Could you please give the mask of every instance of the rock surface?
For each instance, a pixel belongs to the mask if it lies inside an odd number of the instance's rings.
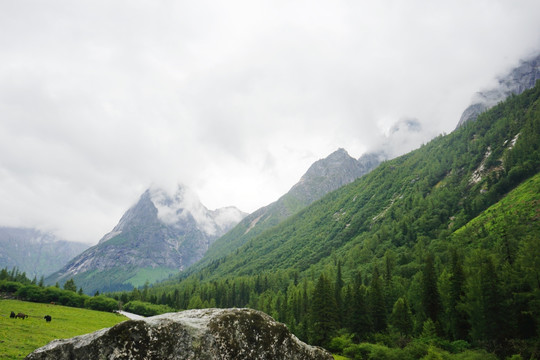
[[[497,104],[513,94],[517,95],[535,86],[536,81],[540,79],[540,54],[522,62],[517,67],[513,69],[506,75],[498,79],[498,85],[493,89],[482,91],[476,94],[472,104],[464,110],[457,126],[458,128],[469,121],[474,121],[479,115]]]
[[[202,309],[160,315],[140,320],[129,320],[107,329],[103,329],[93,333],[64,340],[56,340],[26,356],[27,360],[48,359],[62,360],[67,359],[208,359],[234,360],[249,359],[293,359],[297,360],[308,359],[332,359],[331,354],[321,348],[310,346],[302,342],[289,332],[285,325],[275,321],[269,316],[261,312],[249,309]]]

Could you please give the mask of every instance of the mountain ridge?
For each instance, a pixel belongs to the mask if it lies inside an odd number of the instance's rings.
[[[358,178],[366,174],[379,165],[384,158],[382,153],[365,153],[357,160],[350,156],[345,149],[339,148],[325,158],[318,160],[312,164],[301,178],[289,191],[274,202],[255,211],[247,216],[232,229],[211,245],[203,258],[190,269],[188,273],[235,250],[252,238],[280,223],[330,192],[352,182]]]
[[[480,116],[473,126],[468,123],[451,134],[440,136],[416,150],[392,160],[387,161],[378,166],[376,170],[352,183],[333,192],[296,214],[285,222],[255,237],[239,248],[236,253],[213,261],[197,273],[201,278],[218,278],[226,276],[243,276],[285,268],[305,271],[343,246],[350,248],[354,242],[359,247],[367,233],[379,238],[393,237],[395,244],[401,246],[415,240],[410,237],[413,232],[419,237],[436,238],[464,224],[517,182],[538,171],[537,129],[534,124],[538,111],[537,99],[540,88],[539,84],[525,95],[494,107],[488,114]],[[400,221],[393,220],[398,212],[406,211],[414,203],[425,203],[422,213],[418,212],[402,217]],[[523,103],[527,106],[526,112],[513,114],[511,107]],[[522,157],[534,159],[523,163],[515,160]],[[413,189],[418,189],[422,195],[415,194],[405,195]],[[437,205],[429,197],[437,193]],[[438,203],[444,196],[448,196],[444,202]],[[490,124],[495,118],[498,123]]]
[[[75,256],[91,246],[87,244],[67,241],[59,238],[50,233],[31,228],[5,227],[0,227],[0,268],[6,267],[10,269],[14,267],[18,268],[20,272],[25,272],[29,278],[36,277],[47,276],[60,268]]]
[[[483,112],[491,108],[511,95],[518,95],[526,90],[534,87],[536,83],[540,78],[540,52],[537,55],[525,60],[521,60],[519,65],[504,75],[498,78],[498,85],[491,89],[480,91],[476,93],[472,103],[463,112],[458,123],[457,128],[469,121],[473,121]]]

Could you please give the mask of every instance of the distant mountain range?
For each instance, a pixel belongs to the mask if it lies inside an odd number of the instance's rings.
[[[505,75],[498,79],[498,84],[495,88],[478,92],[475,96],[471,105],[466,108],[462,114],[458,124],[458,128],[470,120],[474,120],[483,112],[504,100],[512,94],[517,95],[535,86],[537,80],[540,79],[540,54],[527,60],[522,60],[518,66]]]
[[[148,282],[155,282],[188,267],[202,257],[212,242],[239,222],[246,214],[233,207],[228,207],[212,211],[208,210],[199,200],[195,194],[186,187],[180,186],[173,195],[159,188],[151,188],[144,192],[137,203],[124,214],[115,228],[101,239],[97,245],[90,248],[76,257],[61,269],[47,278],[45,283],[65,282],[71,278],[88,293],[132,288]]]
[[[10,270],[14,267],[18,268],[20,272],[25,272],[28,278],[46,276],[58,270],[74,257],[89,247],[89,245],[81,243],[62,240],[49,233],[45,233],[35,229],[27,228],[5,227],[0,227],[0,268],[6,267]]]

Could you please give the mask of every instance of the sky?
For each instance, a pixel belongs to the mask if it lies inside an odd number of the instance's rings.
[[[441,1],[351,1],[342,0],[268,1],[94,0],[71,1],[9,0],[0,2],[0,226],[34,227],[68,240],[94,244],[116,225],[122,215],[149,186],[173,190],[180,182],[194,190],[209,210],[233,205],[248,213],[272,202],[288,191],[315,161],[343,147],[354,157],[386,146],[393,157],[420,146],[438,134],[451,132],[476,92],[497,84],[495,79],[540,49],[540,4],[539,0]],[[406,124],[416,124],[411,131]]]

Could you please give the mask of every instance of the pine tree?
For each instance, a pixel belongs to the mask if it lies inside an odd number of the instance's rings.
[[[358,273],[354,281],[354,287],[352,293],[352,310],[350,314],[350,328],[351,332],[355,333],[358,341],[365,340],[368,335],[372,330],[372,325],[368,308],[367,297],[367,288],[362,283],[362,278],[360,273]]]
[[[503,322],[503,299],[498,276],[496,269],[490,256],[485,253],[479,252],[472,258],[476,265],[471,273],[466,296],[466,308],[469,315],[472,341],[488,343],[500,343],[507,331],[504,327]]]
[[[334,287],[335,298],[336,304],[337,319],[339,328],[343,327],[343,304],[342,291],[344,284],[342,277],[341,262],[342,261],[338,261],[337,266],[336,281]]]
[[[143,289],[141,293],[141,300],[144,301],[148,301],[149,286],[149,282],[147,279],[144,284]]]
[[[369,307],[370,318],[373,328],[374,332],[382,332],[386,330],[387,324],[387,318],[383,282],[380,277],[379,272],[377,267],[375,266],[369,290],[369,296],[368,300],[369,304],[368,309]]]
[[[462,305],[461,305],[465,296],[465,276],[461,259],[458,254],[456,249],[453,249],[451,253],[451,264],[450,287],[450,292],[448,308],[447,310],[448,314],[450,334],[454,340],[462,339],[466,339],[468,334],[469,328],[467,314],[464,310]]]
[[[392,313],[390,317],[390,324],[402,335],[410,335],[412,331],[413,327],[412,317],[410,309],[406,300],[400,297],[396,302],[393,307]]]
[[[64,289],[67,290],[75,292],[77,292],[77,287],[75,283],[73,278],[70,278],[70,279],[66,281],[64,285]]]
[[[442,309],[441,301],[437,284],[437,277],[434,264],[434,258],[432,254],[428,254],[425,263],[422,276],[422,303],[425,316],[433,321],[433,323],[437,325]]]
[[[337,329],[337,321],[336,302],[331,283],[325,275],[321,274],[316,284],[312,299],[311,318],[312,316],[312,340],[314,344],[324,346],[329,342]]]

